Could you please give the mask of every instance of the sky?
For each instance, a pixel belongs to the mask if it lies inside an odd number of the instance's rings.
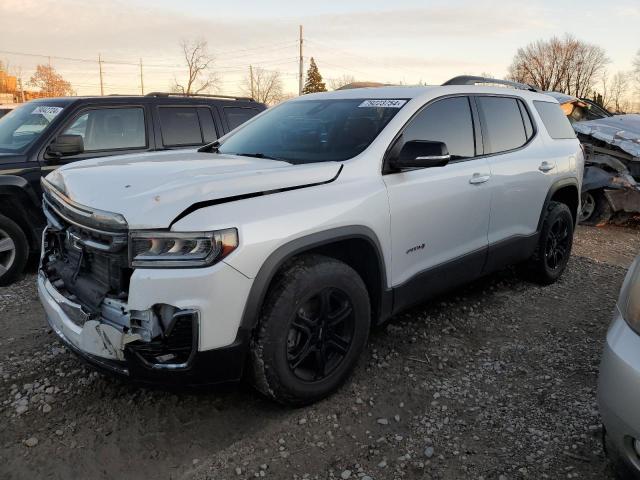
[[[298,26],[303,25],[305,71],[310,57],[314,57],[322,75],[328,80],[346,75],[369,81],[438,84],[456,75],[489,73],[503,78],[517,49],[533,41],[569,33],[580,39],[603,47],[611,61],[607,68],[610,73],[630,70],[633,57],[640,47],[640,2],[633,0],[597,1],[593,0],[435,1],[400,0],[383,2],[374,0],[294,1],[130,0],[0,0],[0,60],[27,82],[38,63],[49,63],[71,83],[79,95],[100,94],[98,55],[103,59],[103,81],[105,93],[140,93],[140,59],[142,59],[145,91],[167,91],[175,79],[182,80],[185,70],[180,48],[180,40],[205,39],[215,59],[214,70],[218,79],[218,94],[240,94],[250,65],[280,72],[287,92],[297,93],[298,49]]]

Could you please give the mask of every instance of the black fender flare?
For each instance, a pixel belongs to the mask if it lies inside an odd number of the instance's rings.
[[[285,262],[291,258],[306,251],[343,240],[358,239],[368,241],[376,253],[381,280],[381,293],[383,297],[388,288],[386,276],[386,268],[381,246],[377,236],[373,230],[365,226],[355,225],[334,228],[297,238],[279,247],[266,258],[253,282],[245,306],[241,321],[240,328],[244,330],[252,330],[258,323],[260,311],[270,285],[276,274]]]
[[[26,179],[20,176],[14,175],[0,175],[0,195],[8,197],[9,201],[9,208],[13,211],[10,217],[20,225],[26,233],[29,240],[30,247],[35,251],[39,249],[42,229],[45,223],[44,215],[42,212],[41,201],[39,195],[34,190]]]
[[[544,215],[551,200],[555,193],[561,189],[570,186],[575,186],[577,193],[577,200],[578,210],[576,213],[576,225],[578,217],[580,205],[580,191],[578,181],[576,178],[565,178],[556,181],[552,184],[547,193],[540,216],[537,228],[538,233],[541,231],[542,225],[544,219]]]
[[[11,175],[0,175],[0,194],[5,193],[12,194],[19,190],[25,193],[32,202],[34,207],[39,208],[40,206],[40,200],[27,180],[21,176]]]

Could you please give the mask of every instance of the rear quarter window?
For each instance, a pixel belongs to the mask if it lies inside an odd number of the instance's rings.
[[[576,138],[575,133],[568,119],[564,114],[559,104],[550,102],[538,101],[533,101],[534,105],[541,118],[544,125],[551,138],[556,139],[569,139]]]

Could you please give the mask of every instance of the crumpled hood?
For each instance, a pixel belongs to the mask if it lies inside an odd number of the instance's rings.
[[[613,146],[616,146],[627,153],[636,157],[640,157],[640,115],[636,114],[624,114],[600,119],[578,122],[573,123],[573,127],[576,132],[605,142]]]
[[[181,150],[177,151],[139,154],[95,159],[73,163],[60,168],[48,175],[46,179],[73,201],[85,206],[123,215],[131,229],[167,228],[177,216],[196,203],[255,193],[327,182],[336,177],[342,165],[336,162],[325,162],[295,165],[280,161],[202,152]]]

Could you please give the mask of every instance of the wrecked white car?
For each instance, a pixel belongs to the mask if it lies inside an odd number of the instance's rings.
[[[605,109],[590,101],[555,92],[548,93],[559,101],[564,112],[570,120],[575,131],[585,150],[586,162],[582,190],[582,208],[580,216],[580,222],[587,225],[598,225],[606,223],[615,213],[640,214],[640,115],[636,114],[613,115]]]

